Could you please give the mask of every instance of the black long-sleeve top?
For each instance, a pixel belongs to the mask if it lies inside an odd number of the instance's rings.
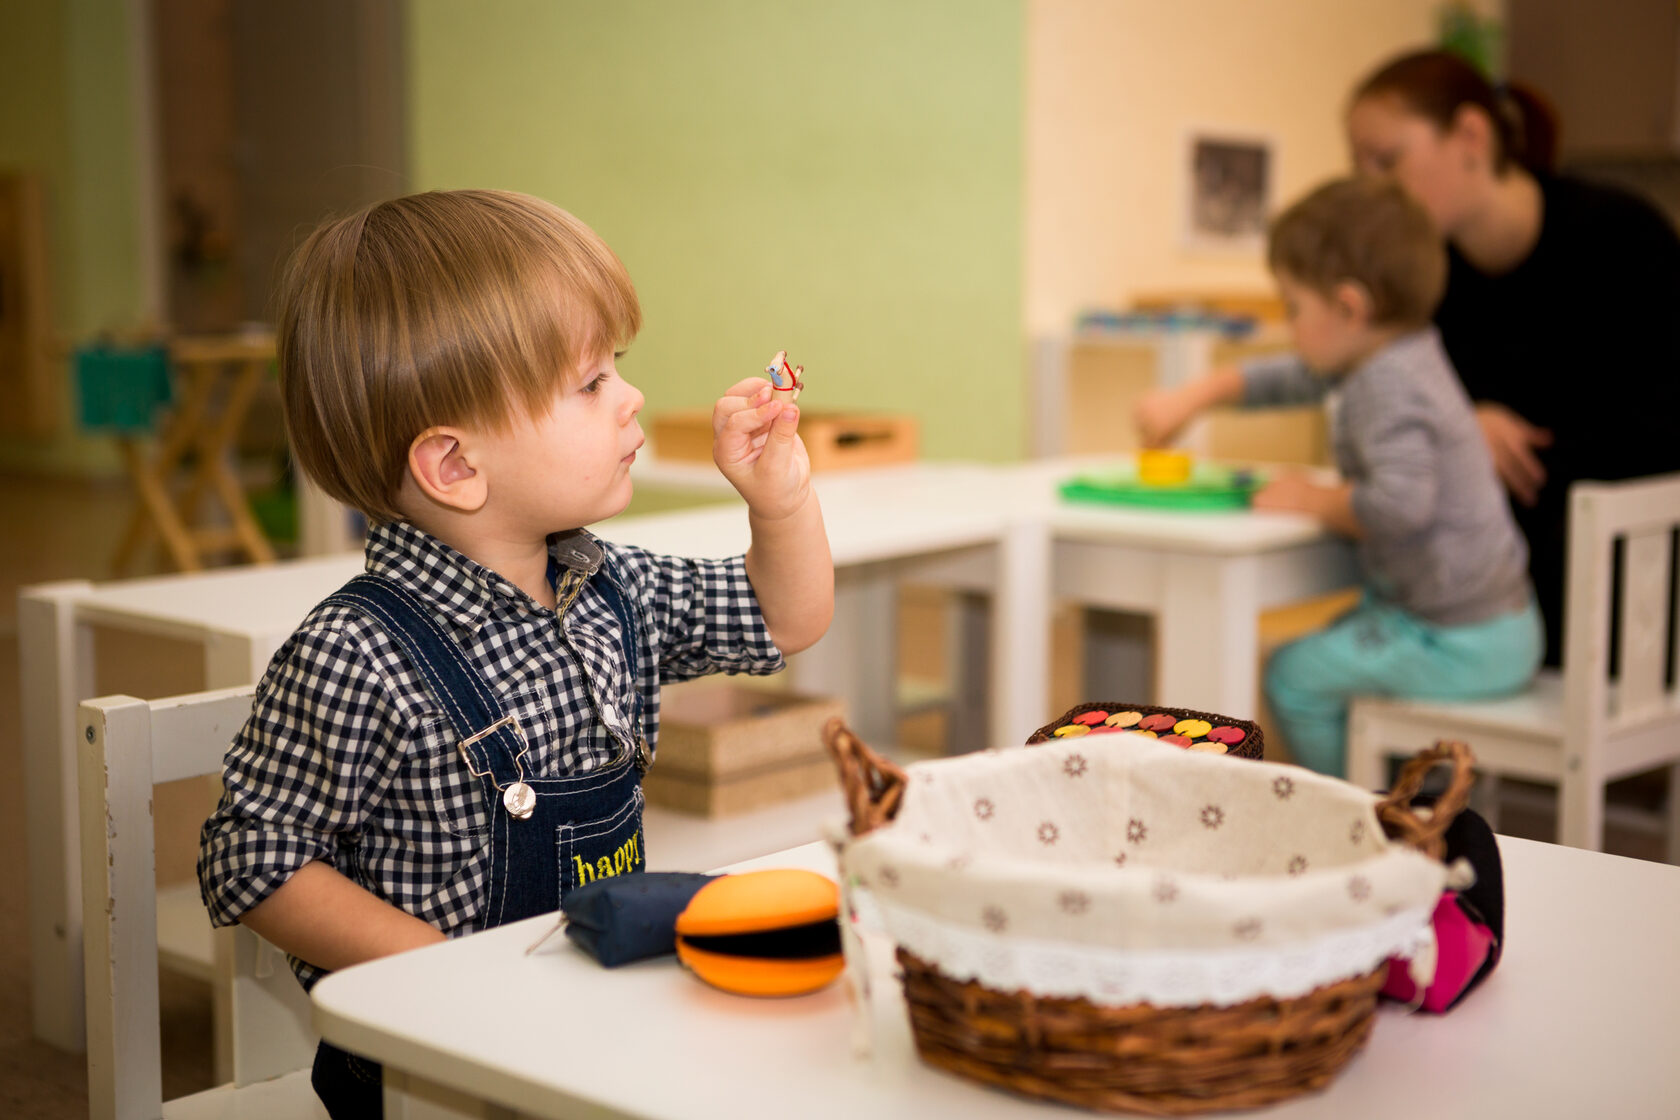
[[[1529,543],[1530,569],[1547,627],[1548,664],[1557,664],[1561,656],[1568,485],[1578,479],[1615,480],[1680,469],[1680,238],[1665,217],[1644,201],[1616,189],[1566,178],[1542,178],[1543,209],[1541,234],[1529,257],[1505,274],[1486,275],[1450,248],[1447,291],[1435,317],[1447,352],[1473,401],[1498,403],[1553,434],[1553,444],[1538,454],[1548,476],[1534,508],[1512,503],[1517,521]]]

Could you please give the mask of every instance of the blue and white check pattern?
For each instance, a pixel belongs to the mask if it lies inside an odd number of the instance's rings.
[[[230,925],[310,861],[323,860],[371,892],[453,936],[476,930],[488,891],[490,802],[456,748],[458,734],[398,644],[354,607],[327,603],[316,607],[275,655],[257,689],[252,714],[225,756],[222,802],[202,830],[198,871],[202,895],[215,925]],[[523,762],[527,775],[550,776],[589,771],[635,747],[633,688],[640,691],[645,738],[657,746],[660,684],[717,672],[769,674],[785,666],[763,621],[741,558],[697,561],[601,542],[582,530],[554,538],[549,549],[560,571],[558,612],[547,610],[510,582],[405,522],[375,527],[366,545],[367,571],[394,580],[420,595],[486,678],[529,746]],[[641,639],[632,670],[617,621],[590,579],[606,553],[639,616]],[[307,987],[323,972],[294,958],[293,968]]]

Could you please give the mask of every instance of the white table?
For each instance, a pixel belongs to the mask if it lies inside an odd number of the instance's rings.
[[[1044,460],[1015,465],[920,463],[820,476],[817,483],[836,565],[836,619],[827,637],[792,661],[793,685],[842,697],[858,734],[878,744],[891,741],[896,705],[893,590],[898,581],[927,583],[963,591],[971,642],[962,650],[957,711],[967,722],[955,741],[972,744],[1017,743],[1056,713],[1048,711],[1049,623],[1056,600],[1151,614],[1157,619],[1156,699],[1179,706],[1247,715],[1254,709],[1260,609],[1345,585],[1352,579],[1351,551],[1307,518],[1273,514],[1181,515],[1066,505],[1055,496],[1058,481],[1102,461]],[[92,695],[93,633],[100,626],[197,642],[205,648],[206,688],[253,682],[307,610],[362,567],[359,552],[281,564],[95,585],[82,582],[34,586],[20,594],[20,648],[31,893],[32,994],[36,1037],[68,1049],[82,1048],[79,873],[73,749],[75,703]],[[685,555],[726,556],[745,549],[749,531],[739,502],[673,513],[614,519],[597,528],[608,538]]]
[[[29,863],[33,1025],[36,1037],[65,1049],[81,1050],[84,1033],[79,851],[73,741],[76,703],[96,693],[93,676],[95,631],[106,628],[193,642],[203,647],[207,689],[255,682],[273,654],[311,607],[364,567],[360,552],[276,564],[93,585],[84,581],[32,586],[20,593],[19,626]],[[877,742],[889,741],[894,697],[891,614],[893,581],[902,578],[943,579],[987,592],[998,640],[991,679],[1001,683],[1043,667],[1048,655],[1039,617],[1015,612],[1011,595],[996,593],[1002,580],[1029,586],[1043,580],[1042,542],[1016,540],[996,513],[876,506],[841,493],[830,503],[825,482],[822,492],[837,573],[837,619],[826,638],[793,660],[793,685],[844,699],[857,730]],[[744,506],[737,504],[614,520],[596,528],[606,538],[685,555],[720,557],[742,552],[749,541]],[[993,726],[1031,729],[1040,715],[1032,696],[1007,688],[991,689]]]
[[[197,643],[204,651],[205,688],[231,687],[257,681],[274,651],[288,637],[310,607],[363,568],[360,553],[95,585],[81,580],[26,587],[19,595],[19,636],[23,759],[27,817],[32,1011],[35,1037],[74,1052],[83,1049],[84,1011],[81,936],[80,854],[74,741],[76,704],[95,695],[94,652],[96,629],[106,628]]]
[[[1116,459],[1042,459],[1008,469],[996,494],[1023,518],[1042,517],[1053,543],[1051,573],[1042,602],[1029,608],[1047,613],[1055,600],[1151,615],[1156,621],[1154,702],[1250,717],[1257,697],[1260,611],[1353,585],[1357,579],[1353,547],[1305,515],[1247,512],[1189,514],[1059,502],[1056,486],[1076,474],[1115,465]],[[1104,651],[1096,647],[1090,652],[1100,665]],[[1132,697],[1104,695],[1090,698],[1124,700]]]
[[[383,1062],[396,1098],[437,1085],[492,1106],[466,1110],[465,1115],[606,1116],[695,1120],[764,1116],[879,1118],[1068,1116],[1066,1109],[1004,1095],[923,1066],[915,1059],[896,986],[877,970],[875,1056],[859,1060],[850,1054],[850,1005],[841,985],[798,999],[759,1001],[712,991],[666,958],[607,971],[558,936],[530,956],[524,951],[554,920],[546,916],[338,972],[314,989],[315,1021],[324,1038]],[[1680,868],[1502,837],[1508,907],[1504,961],[1484,986],[1446,1016],[1412,1015],[1385,1005],[1368,1045],[1324,1092],[1253,1114],[1295,1118],[1488,1118],[1667,1117],[1680,1114],[1680,1068],[1671,1051],[1680,1033],[1680,956],[1673,947],[1680,920]],[[833,859],[826,845],[811,844],[739,866],[806,866],[832,875]]]
[[[1009,597],[1008,614],[1017,635],[1031,629],[1037,634],[1036,657],[1057,602],[1149,615],[1156,621],[1154,702],[1249,717],[1256,707],[1260,611],[1350,586],[1358,580],[1353,548],[1306,515],[1249,512],[1181,513],[1063,502],[1057,486],[1083,471],[1100,471],[1125,461],[1114,457],[1044,459],[1003,466],[955,463],[919,464],[854,472],[831,484],[835,496],[878,517],[956,515],[1001,519],[1015,567],[969,586],[1004,586]],[[1049,719],[1045,663],[1019,656],[1014,677],[992,683],[1016,693],[1013,708],[1032,717],[1028,731]],[[995,722],[975,743],[1020,742],[1018,722]],[[968,656],[993,656],[1013,639],[995,640],[980,627],[966,627],[980,638]],[[1100,639],[1091,642],[1087,654],[1098,667],[1110,658]],[[1100,695],[1091,699],[1144,700],[1144,695]],[[980,680],[982,674],[957,672],[958,679]],[[952,577],[945,586],[964,588],[963,581]]]

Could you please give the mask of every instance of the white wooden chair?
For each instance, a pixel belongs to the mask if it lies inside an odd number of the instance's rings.
[[[308,1067],[317,1041],[309,1027],[309,1002],[277,951],[241,926],[218,936],[209,975],[222,1006],[216,1020],[231,1058],[233,1082],[165,1105],[161,1097],[158,973],[160,959],[203,975],[203,946],[210,926],[195,887],[156,891],[152,793],[156,783],[220,772],[226,748],[251,709],[252,687],[246,686],[146,702],[122,695],[82,702],[78,711],[78,761],[83,891],[85,987],[90,1113],[93,1120],[221,1117],[320,1118],[326,1115],[310,1087]],[[178,948],[160,950],[160,929]]]
[[[1543,672],[1525,693],[1482,703],[1360,698],[1350,708],[1348,779],[1371,789],[1385,784],[1385,760],[1443,737],[1464,739],[1475,751],[1479,771],[1553,783],[1559,787],[1558,839],[1571,846],[1602,850],[1605,788],[1609,781],[1666,766],[1669,770],[1667,859],[1680,863],[1680,699],[1664,677],[1680,625],[1670,594],[1673,530],[1680,525],[1680,473],[1612,483],[1582,482],[1571,486],[1563,670]],[[1609,672],[1610,617],[1615,543],[1623,541],[1617,680]]]

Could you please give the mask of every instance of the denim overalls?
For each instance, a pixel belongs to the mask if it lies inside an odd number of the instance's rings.
[[[620,624],[631,669],[636,746],[602,768],[570,776],[547,778],[527,774],[523,757],[527,747],[511,717],[506,716],[490,685],[416,595],[390,580],[366,574],[353,579],[328,600],[356,608],[375,621],[406,651],[461,737],[458,749],[491,803],[489,894],[482,927],[488,928],[556,910],[570,888],[600,877],[644,870],[641,778],[649,757],[643,729],[640,692],[635,683],[639,633],[632,606],[605,559],[591,581]],[[335,1120],[380,1116],[382,1109],[382,1074],[379,1065],[321,1042],[311,1075],[314,1088]],[[559,574],[550,560],[550,581]]]

